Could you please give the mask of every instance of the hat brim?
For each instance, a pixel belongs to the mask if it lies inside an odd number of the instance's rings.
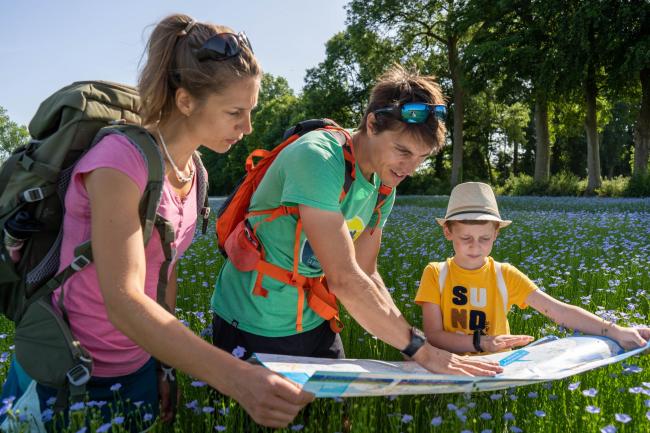
[[[448,218],[436,218],[437,223],[442,226],[448,221],[464,221],[468,220],[489,221],[494,221],[499,223],[499,228],[505,228],[513,222],[510,220],[503,220],[495,216],[483,213],[464,213],[459,215]]]

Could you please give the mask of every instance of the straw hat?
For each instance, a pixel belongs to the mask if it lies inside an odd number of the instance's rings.
[[[478,220],[495,221],[499,222],[499,227],[504,228],[513,222],[509,220],[502,220],[500,216],[496,199],[491,187],[485,183],[475,182],[467,182],[457,185],[452,191],[449,200],[446,214],[444,218],[436,218],[436,221],[442,226],[448,221],[453,220],[457,221],[464,220]]]

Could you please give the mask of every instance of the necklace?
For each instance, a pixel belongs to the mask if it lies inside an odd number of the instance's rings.
[[[158,127],[157,131],[161,144],[167,160],[168,160],[174,171],[177,179],[180,183],[184,184],[189,182],[193,179],[194,173],[194,168],[192,164],[190,167],[190,171],[188,175],[184,176],[172,159],[169,153],[161,132]]]

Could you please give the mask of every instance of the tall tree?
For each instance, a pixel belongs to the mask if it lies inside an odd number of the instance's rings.
[[[408,57],[418,57],[427,60],[442,53],[446,54],[448,74],[451,80],[453,97],[453,150],[451,180],[453,186],[462,180],[463,153],[463,128],[466,91],[464,84],[465,76],[462,58],[462,53],[470,33],[461,29],[460,23],[467,0],[415,0],[408,2],[396,0],[352,0],[348,7],[348,21],[350,25],[370,29],[376,34],[380,35],[405,49]]]
[[[650,154],[650,2],[646,0],[629,0],[620,2],[617,6],[617,12],[612,18],[616,23],[617,33],[615,41],[620,41],[619,47],[613,50],[611,60],[607,68],[608,83],[610,87],[624,94],[636,86],[630,84],[639,82],[641,89],[634,134],[634,157],[633,174],[640,175],[647,173]]]
[[[0,107],[0,163],[4,161],[11,153],[16,148],[27,143],[29,138],[29,134],[26,128],[17,124],[8,117],[6,110],[2,107]]]
[[[505,0],[498,2],[487,0],[474,0],[468,4],[464,23],[466,27],[474,26],[476,31],[466,51],[468,69],[472,71],[474,86],[489,80],[498,86],[497,97],[507,104],[532,101],[536,145],[534,179],[541,182],[548,180],[550,173],[550,143],[548,109],[549,102],[555,95],[556,83],[561,79],[555,67],[555,49],[552,42],[552,36],[556,25],[557,15],[562,12],[554,4],[547,2],[531,2],[527,0]]]

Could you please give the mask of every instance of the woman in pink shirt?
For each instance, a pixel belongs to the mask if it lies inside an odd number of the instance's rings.
[[[64,237],[61,253],[61,267],[69,266],[75,246],[90,238],[95,262],[66,280],[64,303],[73,333],[94,359],[93,377],[87,387],[90,400],[112,402],[116,386],[122,398],[152,404],[154,415],[158,408],[158,398],[162,394],[161,419],[172,419],[168,387],[158,384],[155,359],[185,372],[237,400],[257,423],[273,427],[285,427],[313,396],[264,368],[243,362],[198,337],[155,301],[158,275],[164,257],[159,236],[155,229],[151,241],[144,247],[138,207],[147,179],[147,165],[135,146],[122,135],[107,135],[77,163],[65,199]],[[196,171],[192,156],[200,145],[224,154],[245,135],[251,132],[251,111],[257,103],[261,72],[246,36],[223,26],[197,22],[185,15],[172,15],[160,21],[148,40],[147,62],[139,78],[143,125],[155,136],[165,158],[165,182],[158,212],[176,228],[175,248],[179,257],[191,243],[197,214]],[[176,262],[170,268],[166,299],[173,312],[176,296]],[[54,390],[38,385],[38,394],[42,402],[53,395]]]

